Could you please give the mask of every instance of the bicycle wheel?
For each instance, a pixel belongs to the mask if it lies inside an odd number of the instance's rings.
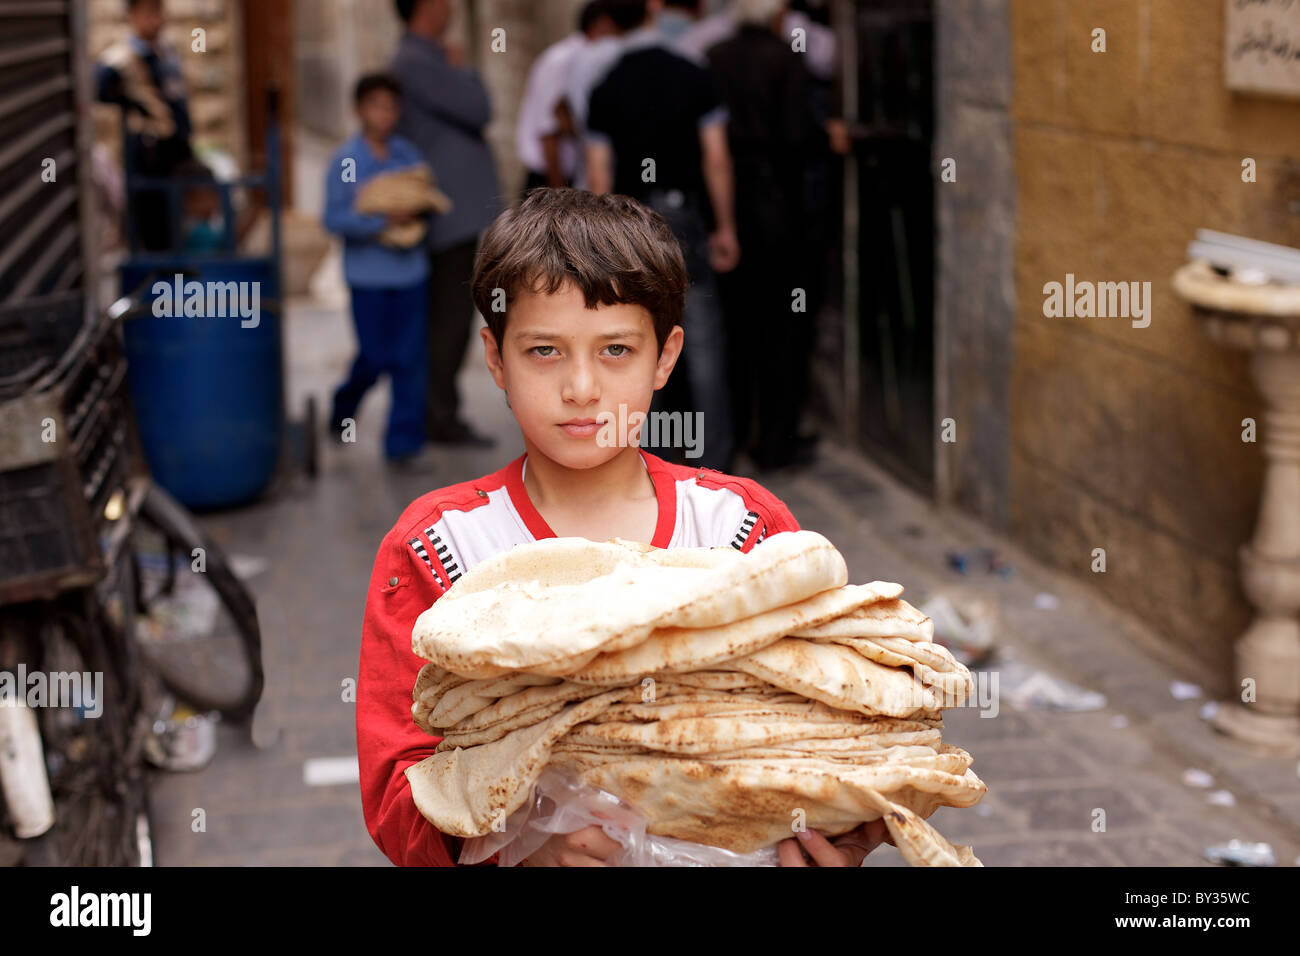
[[[102,683],[92,691],[83,685],[80,699],[69,706],[67,701],[52,702],[40,711],[39,722],[55,811],[55,825],[42,836],[25,842],[24,863],[29,866],[137,866],[146,863],[142,855],[149,830],[147,783],[141,749],[148,724],[129,701],[135,697],[119,668],[114,636],[101,615],[97,594],[87,590],[44,606],[39,616],[39,666],[52,682],[52,675],[102,675]]]
[[[248,719],[261,698],[264,684],[260,633],[254,601],[232,570],[224,553],[203,533],[186,510],[159,486],[150,482],[140,504],[130,548],[141,578],[143,603],[135,630],[141,657],[175,696],[198,711],[216,711],[229,721]]]

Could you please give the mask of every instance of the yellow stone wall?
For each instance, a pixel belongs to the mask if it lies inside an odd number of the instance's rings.
[[[1247,620],[1248,608],[1237,579],[1236,550],[1252,533],[1262,467],[1259,445],[1241,442],[1242,419],[1262,412],[1243,355],[1210,344],[1169,282],[1198,226],[1300,247],[1300,101],[1234,94],[1224,87],[1222,60],[1224,0],[1013,0],[1011,9],[1014,82],[1013,119],[1018,215],[1016,259],[1017,309],[1011,401],[1010,525],[1014,534],[1036,552],[1099,587],[1113,600],[1138,612],[1192,659],[1229,679],[1231,643]],[[1043,316],[1044,284],[1067,275],[1091,281],[1151,281],[1151,324],[1139,329],[1123,318],[1050,318]],[[1106,549],[1107,573],[1090,572],[1092,548]],[[1242,182],[1242,159],[1257,161],[1257,183]],[[1092,30],[1105,29],[1107,52],[1092,53]]]

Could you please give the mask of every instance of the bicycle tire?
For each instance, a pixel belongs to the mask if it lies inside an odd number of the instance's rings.
[[[218,712],[225,720],[240,722],[251,716],[263,693],[264,683],[260,628],[253,598],[230,567],[225,555],[198,526],[185,508],[156,483],[150,482],[140,504],[139,518],[155,527],[171,542],[178,544],[189,554],[202,547],[205,561],[204,578],[212,588],[234,622],[248,675],[247,681],[233,701],[220,698],[179,680],[173,675],[159,670],[159,677],[175,696],[197,710]]]
[[[88,591],[48,606],[40,637],[41,667],[47,671],[55,661],[44,655],[62,643],[57,662],[72,665],[70,670],[100,672],[105,680],[100,701],[103,712],[95,721],[60,727],[59,708],[43,708],[39,725],[48,763],[57,753],[59,770],[50,777],[55,806],[55,823],[45,834],[24,842],[24,866],[140,866],[136,821],[143,815],[149,829],[148,784],[137,738],[143,729],[138,712],[130,703],[108,631],[96,614],[100,609],[95,593]]]

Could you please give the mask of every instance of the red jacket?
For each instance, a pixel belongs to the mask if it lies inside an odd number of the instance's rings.
[[[496,473],[427,493],[408,506],[379,547],[368,591],[361,642],[356,709],[356,726],[362,802],[367,829],[378,846],[396,865],[454,866],[463,841],[441,833],[421,815],[414,803],[404,770],[431,755],[441,738],[428,736],[415,725],[411,711],[416,676],[425,662],[411,651],[411,632],[415,622],[462,573],[487,556],[521,542],[555,536],[527,497],[522,481],[523,454]],[[746,553],[766,535],[800,528],[786,506],[757,482],[711,470],[673,465],[645,451],[641,452],[656,489],[661,513],[652,543],[659,547],[732,546]]]

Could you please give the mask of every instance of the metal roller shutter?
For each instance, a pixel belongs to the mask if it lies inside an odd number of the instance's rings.
[[[86,217],[87,152],[77,144],[86,143],[77,109],[77,101],[89,102],[88,69],[78,61],[85,13],[79,0],[0,0],[0,181],[6,185],[0,192],[0,304],[61,292],[85,290],[88,259]]]

